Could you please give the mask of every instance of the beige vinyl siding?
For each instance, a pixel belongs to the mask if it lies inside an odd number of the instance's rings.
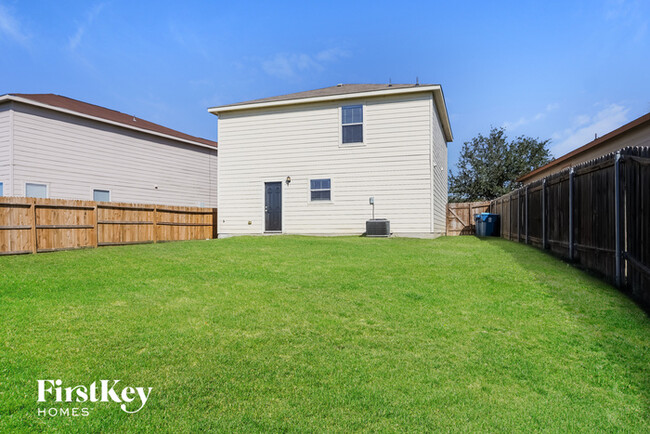
[[[433,95],[424,93],[280,107],[221,114],[219,121],[219,233],[225,235],[264,232],[264,182],[283,181],[290,175],[292,182],[288,185],[283,182],[283,232],[288,233],[317,234],[359,234],[365,231],[365,221],[370,218],[372,209],[368,202],[369,196],[375,196],[375,217],[390,219],[392,232],[404,234],[431,234],[431,170],[430,166],[431,128],[430,113]],[[340,106],[364,103],[364,146],[342,145],[340,137]],[[310,202],[309,179],[330,178],[332,202]]]
[[[0,107],[0,180],[3,184],[4,195],[8,197],[11,186],[10,174],[11,154],[11,117],[10,104],[2,104]]]
[[[16,104],[14,115],[14,173],[16,185],[14,194],[25,195],[25,182],[47,183],[49,198],[80,199],[92,199],[92,189],[110,190],[111,201],[211,207],[216,206],[217,151],[188,144],[37,107]]]
[[[431,131],[432,135],[432,169],[433,187],[432,191],[433,197],[433,232],[438,235],[443,235],[446,231],[446,207],[448,200],[448,187],[447,146],[442,130],[440,119],[435,105],[435,101],[432,101],[432,127]]]

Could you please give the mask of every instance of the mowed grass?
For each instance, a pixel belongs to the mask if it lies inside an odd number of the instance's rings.
[[[458,237],[433,240],[285,237],[244,237],[221,240],[145,245],[0,258],[0,430],[117,431],[197,432],[201,430],[231,431],[414,431],[437,430],[487,431],[650,431],[650,321],[647,315],[616,289],[538,250],[508,241]],[[121,386],[154,387],[146,406],[137,414],[125,414],[115,403],[37,403],[37,379],[62,379],[64,387],[119,378]],[[38,416],[38,408],[65,408],[90,407],[89,417]]]

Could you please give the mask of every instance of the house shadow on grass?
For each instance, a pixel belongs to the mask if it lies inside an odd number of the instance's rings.
[[[570,317],[572,321],[579,323],[583,330],[588,330],[592,338],[597,341],[598,351],[604,351],[609,362],[616,365],[624,365],[630,383],[639,388],[644,400],[645,409],[650,408],[650,376],[648,370],[650,363],[650,316],[647,308],[638,304],[625,293],[620,291],[597,275],[586,271],[555,256],[530,245],[494,237],[477,237],[481,242],[489,245],[492,249],[509,258],[546,287],[548,296],[554,299],[558,307],[563,309]],[[644,342],[640,342],[632,335],[649,337]],[[645,417],[650,417],[649,411]]]

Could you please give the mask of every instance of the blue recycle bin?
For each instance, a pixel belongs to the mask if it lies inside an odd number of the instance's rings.
[[[485,212],[480,214],[476,214],[474,217],[475,219],[476,235],[480,237],[493,236],[499,236],[499,231],[500,227],[499,222],[499,215]]]

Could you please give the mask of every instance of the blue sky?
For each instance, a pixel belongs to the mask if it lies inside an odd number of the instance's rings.
[[[521,135],[552,139],[551,150],[557,157],[650,111],[650,2],[629,0],[533,1],[320,2],[132,1],[0,1],[0,93],[56,93],[122,111],[193,135],[216,139],[216,118],[205,110],[211,106],[346,83],[413,83],[418,76],[420,83],[438,83],[443,85],[455,139],[449,146],[449,162],[453,169],[463,142],[496,126],[506,126],[509,137]]]

